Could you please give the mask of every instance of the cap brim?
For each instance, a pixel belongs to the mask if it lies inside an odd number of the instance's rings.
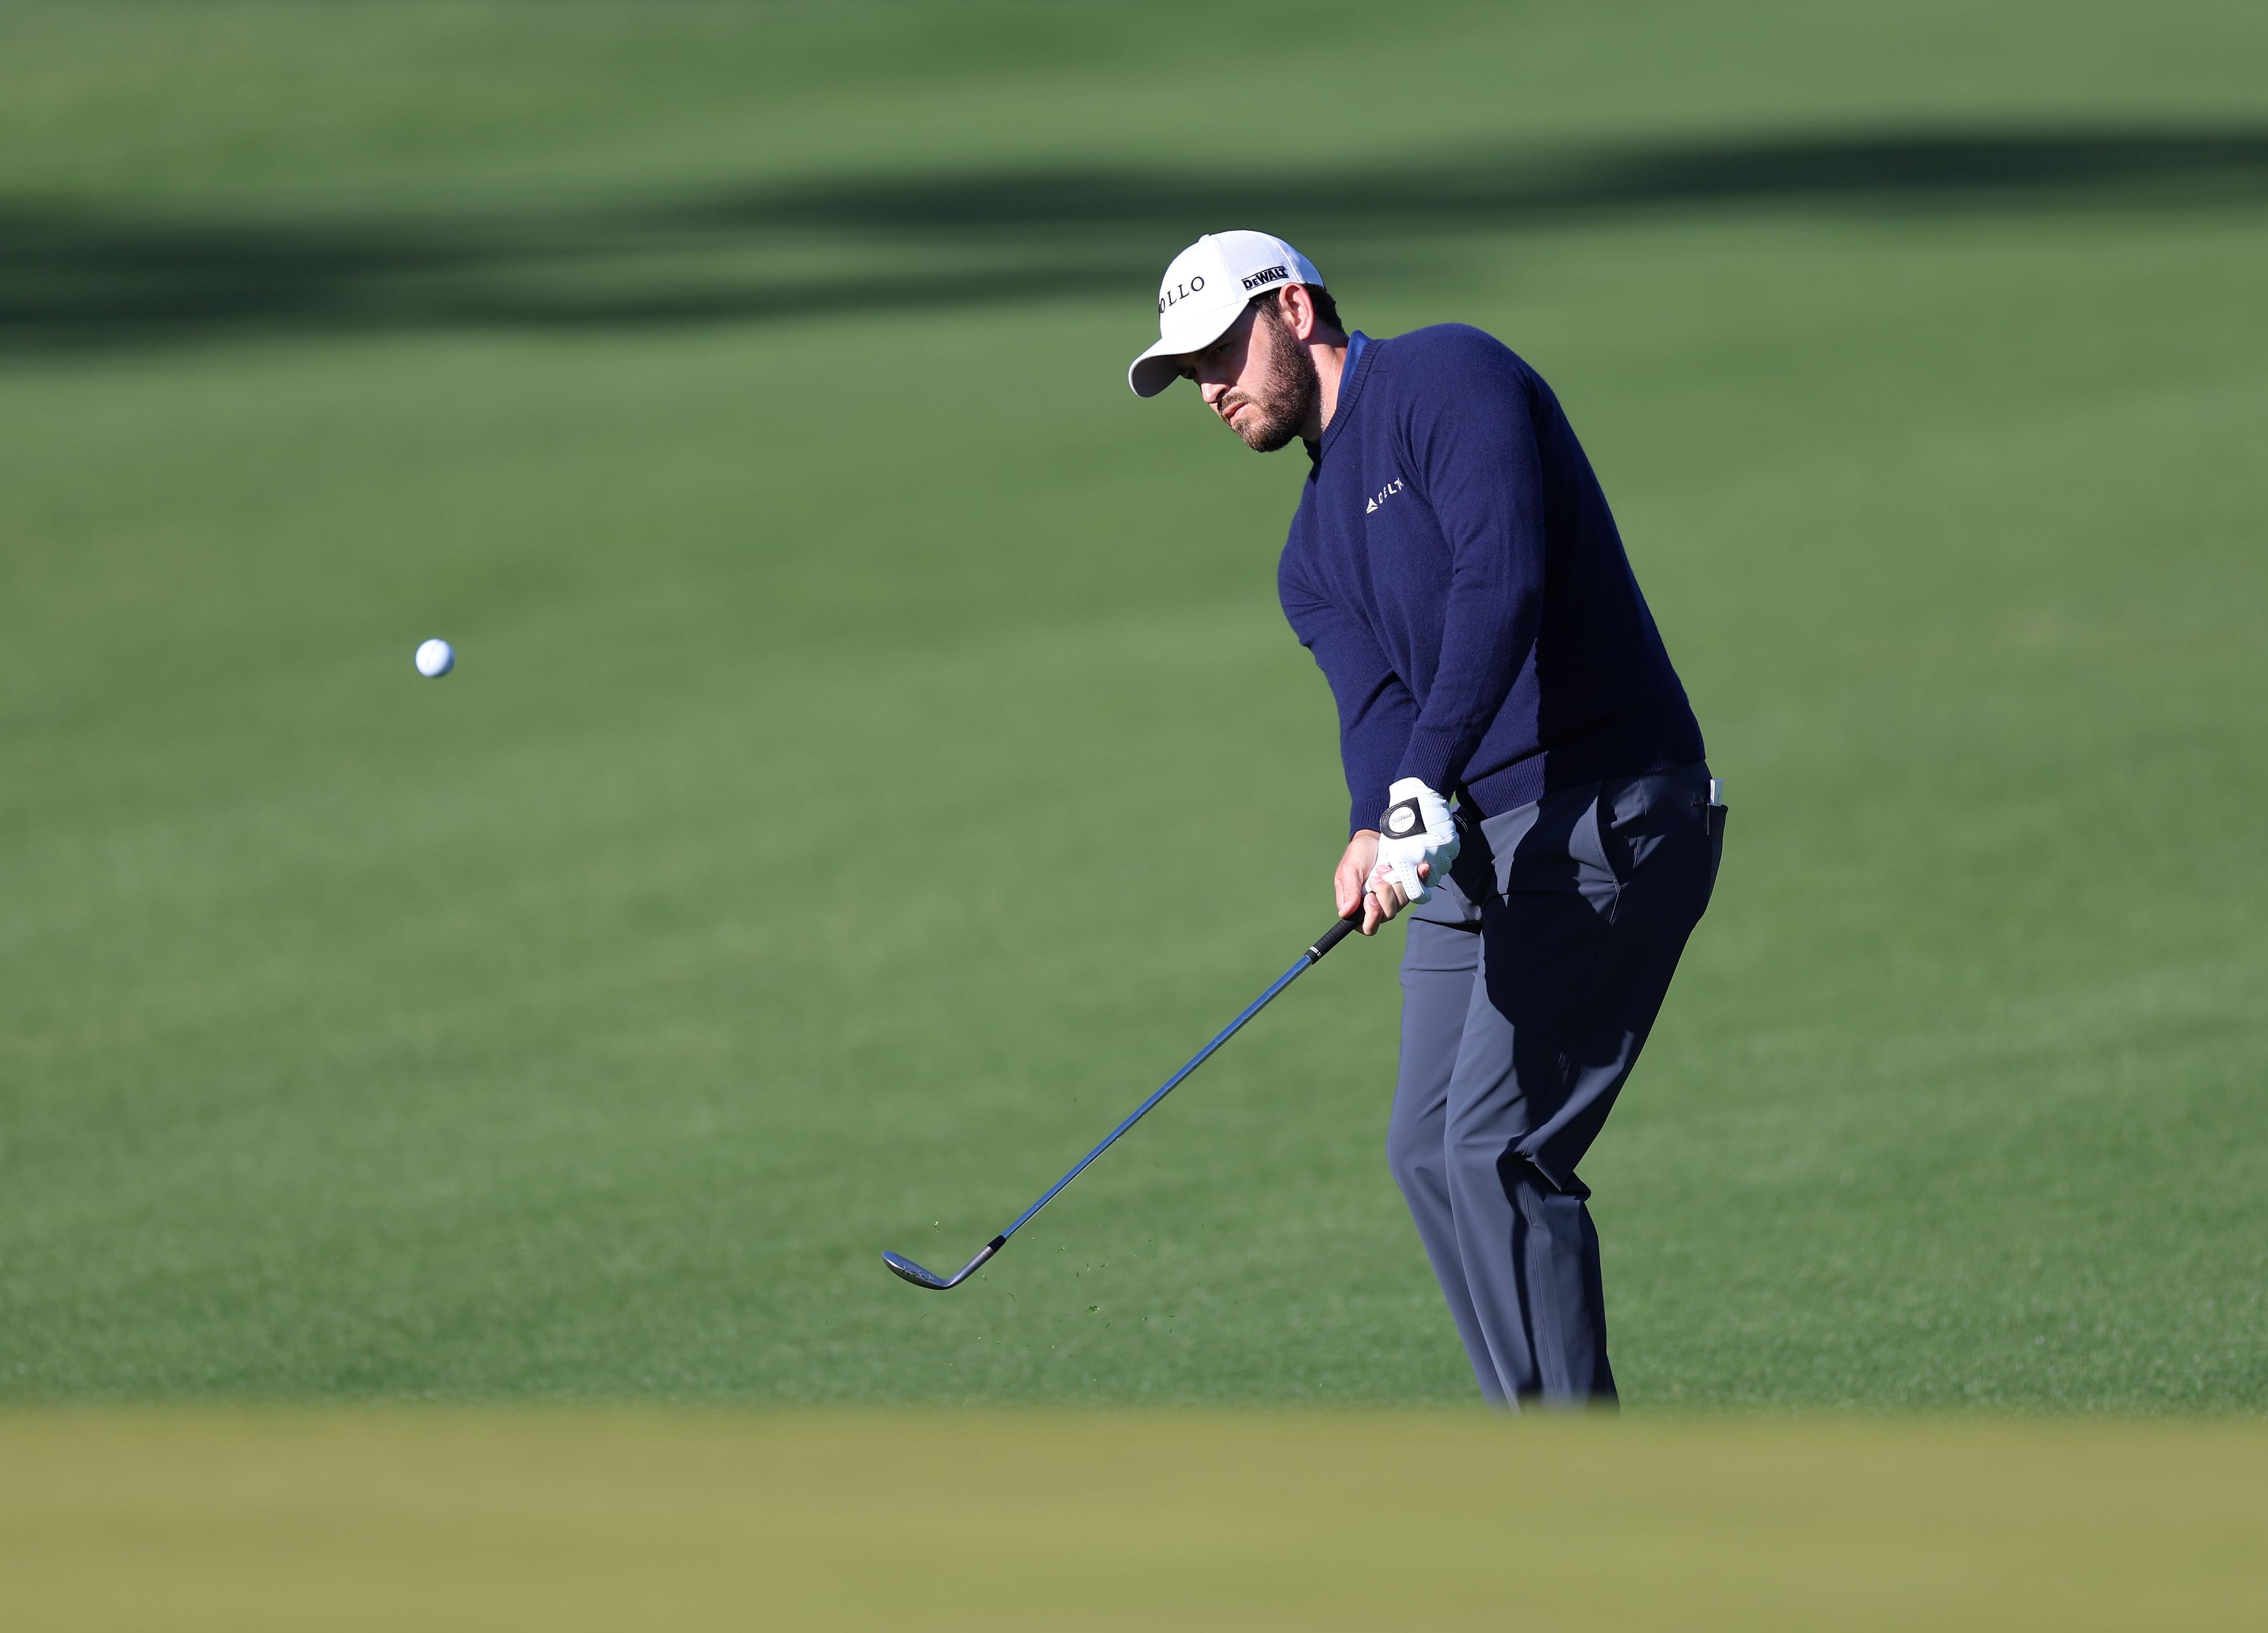
[[[1147,399],[1160,394],[1181,375],[1178,358],[1207,347],[1232,327],[1245,309],[1245,303],[1240,301],[1220,314],[1217,324],[1204,319],[1195,327],[1159,341],[1138,357],[1129,367],[1128,377],[1129,386],[1138,396]]]

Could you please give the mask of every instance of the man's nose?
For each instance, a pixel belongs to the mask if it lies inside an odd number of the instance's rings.
[[[1217,408],[1229,388],[1226,381],[1219,379],[1200,379],[1198,383],[1203,399],[1208,407]]]

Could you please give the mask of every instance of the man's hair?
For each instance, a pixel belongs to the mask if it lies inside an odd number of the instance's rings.
[[[1340,318],[1334,298],[1324,286],[1303,284],[1315,307],[1319,321],[1341,334],[1348,332]],[[1266,307],[1272,316],[1278,291],[1287,285],[1279,284],[1275,288],[1255,296],[1247,305],[1252,308]]]

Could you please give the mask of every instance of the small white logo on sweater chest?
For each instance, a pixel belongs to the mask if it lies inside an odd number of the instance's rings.
[[[1388,498],[1403,489],[1406,485],[1405,480],[1397,479],[1382,489],[1370,499],[1366,508],[1366,514],[1376,511]]]

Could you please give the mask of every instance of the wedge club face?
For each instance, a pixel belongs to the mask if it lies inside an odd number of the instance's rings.
[[[961,1284],[1005,1244],[1004,1235],[996,1238],[979,1251],[972,1260],[949,1278],[941,1276],[900,1254],[886,1251],[882,1256],[886,1266],[894,1273],[912,1284],[931,1291],[948,1291]]]

